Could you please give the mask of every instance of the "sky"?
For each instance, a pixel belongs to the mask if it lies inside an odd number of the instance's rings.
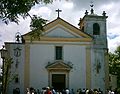
[[[60,18],[61,18],[73,25],[77,27],[78,27],[79,19],[83,17],[85,12],[85,10],[89,10],[87,11],[90,12],[90,5],[91,0],[54,0],[54,2],[50,4],[44,5],[46,4],[39,4],[33,7],[29,13],[32,15],[38,15],[45,19],[49,22],[57,18],[57,13],[54,11],[57,9],[61,9],[62,11],[60,14]],[[108,44],[109,52],[114,52],[114,51],[118,45],[120,45],[120,10],[120,0],[92,0],[94,5],[94,13],[98,15],[102,15],[102,14],[104,10],[107,14],[106,15],[108,16],[107,21],[107,34]],[[30,26],[30,19],[28,16],[25,20],[20,17],[19,19],[20,21],[18,26],[16,23],[10,23],[7,25],[1,21],[0,22],[0,46],[1,48],[4,43],[4,42],[15,41],[15,34],[18,32],[22,33],[20,34],[22,35],[30,31],[29,24]]]

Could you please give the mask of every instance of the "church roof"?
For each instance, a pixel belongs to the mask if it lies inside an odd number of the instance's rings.
[[[64,20],[59,17],[58,18],[52,21],[44,26],[44,30],[43,33],[44,31],[43,37],[42,35],[40,39],[42,40],[40,41],[44,40],[44,42],[46,38],[50,38],[49,41],[50,39],[55,40],[51,38],[54,38],[52,37],[46,36],[47,34],[56,28],[58,28],[58,27],[63,29],[68,32],[69,30],[69,33],[73,35],[74,37],[75,35],[78,40],[81,38],[82,40],[82,38],[86,39],[90,41],[92,40],[92,37],[88,34],[84,32],[80,31],[80,29],[76,27]],[[27,33],[23,35],[24,39],[26,40],[30,40],[30,37],[31,32],[34,32],[35,31],[32,31]],[[56,37],[60,39],[62,37]]]

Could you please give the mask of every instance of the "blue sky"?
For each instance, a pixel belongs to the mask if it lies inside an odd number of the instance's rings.
[[[86,9],[87,10],[90,11],[90,4],[91,0],[67,0],[69,1],[63,0],[56,0],[51,4],[46,5],[42,4],[36,5],[36,6],[32,8],[32,9],[29,13],[32,15],[38,15],[49,21],[49,22],[57,18],[57,13],[54,11],[59,8],[63,11],[60,13],[60,17],[70,23],[77,27],[78,27],[79,19],[83,17]],[[120,9],[119,4],[120,6],[120,0],[94,0],[94,10],[95,14],[102,15],[102,12],[105,11],[106,11],[108,17],[107,22],[107,29],[108,43],[109,51],[112,52],[115,50],[118,45],[120,45],[120,17]],[[1,20],[0,25],[0,48],[2,44],[3,45],[4,42],[13,41],[15,41],[15,35],[17,32],[21,32],[19,33],[24,34],[30,31],[29,25],[30,23],[30,19],[28,16],[28,18],[24,20],[21,18],[20,17],[20,21],[19,25],[18,25],[14,23],[9,23],[9,25],[4,24]]]

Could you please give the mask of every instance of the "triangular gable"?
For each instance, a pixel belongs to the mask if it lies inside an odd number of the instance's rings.
[[[39,41],[57,41],[55,40],[60,41],[90,41],[88,42],[92,41],[92,37],[84,32],[80,31],[81,30],[76,27],[72,25],[60,18],[57,18],[57,19],[49,23],[44,26],[44,32],[43,36],[41,36]],[[56,29],[60,30],[60,28],[62,32],[61,35],[64,33],[65,36],[69,35],[67,36],[69,37],[62,37],[64,36],[60,37],[56,37],[59,36],[60,35],[55,34],[58,36],[54,37],[53,35],[52,37],[52,32],[53,34],[56,30]],[[23,36],[25,40],[30,41],[31,39],[30,33],[32,32],[30,32],[24,35]],[[34,40],[36,41],[37,40],[35,39],[31,41],[35,41]]]
[[[57,70],[55,69],[62,70],[69,70],[73,67],[71,66],[70,65],[65,63],[61,61],[56,61],[56,62],[48,64],[46,67],[48,70],[52,70],[50,69],[55,70],[53,69]]]
[[[75,33],[70,31],[70,30],[67,29],[60,25],[56,25],[55,27],[46,32],[45,32],[44,36],[47,37],[61,38],[82,38],[82,37]]]
[[[68,30],[71,31],[71,33],[76,34],[82,37],[87,38],[91,38],[91,36],[84,32],[80,31],[81,30],[76,27],[70,24],[64,20],[60,18],[57,18],[57,19],[51,22],[46,25],[45,24],[44,30],[45,28],[45,33],[52,29],[53,28],[59,25],[59,26],[63,26],[65,30],[66,28],[68,32]]]

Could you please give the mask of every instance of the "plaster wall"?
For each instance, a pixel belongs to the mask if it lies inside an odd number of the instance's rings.
[[[12,79],[10,83],[9,82],[8,90],[9,94],[13,94],[13,89],[18,88],[20,89],[20,93],[23,94],[24,92],[24,65],[25,61],[23,60],[25,60],[24,51],[24,45],[20,44],[7,44],[7,50],[8,48],[10,52],[9,53],[11,54],[9,54],[13,61],[12,65],[11,66],[11,75],[12,75],[10,79],[9,80],[12,78],[13,78],[14,78],[14,79]],[[21,50],[20,51],[21,55],[18,57],[15,56],[14,53],[15,50],[13,50],[17,48],[15,47],[19,47]],[[18,75],[18,83],[15,83],[15,80],[14,76],[17,75]],[[17,69],[16,67],[16,62],[18,65]]]

